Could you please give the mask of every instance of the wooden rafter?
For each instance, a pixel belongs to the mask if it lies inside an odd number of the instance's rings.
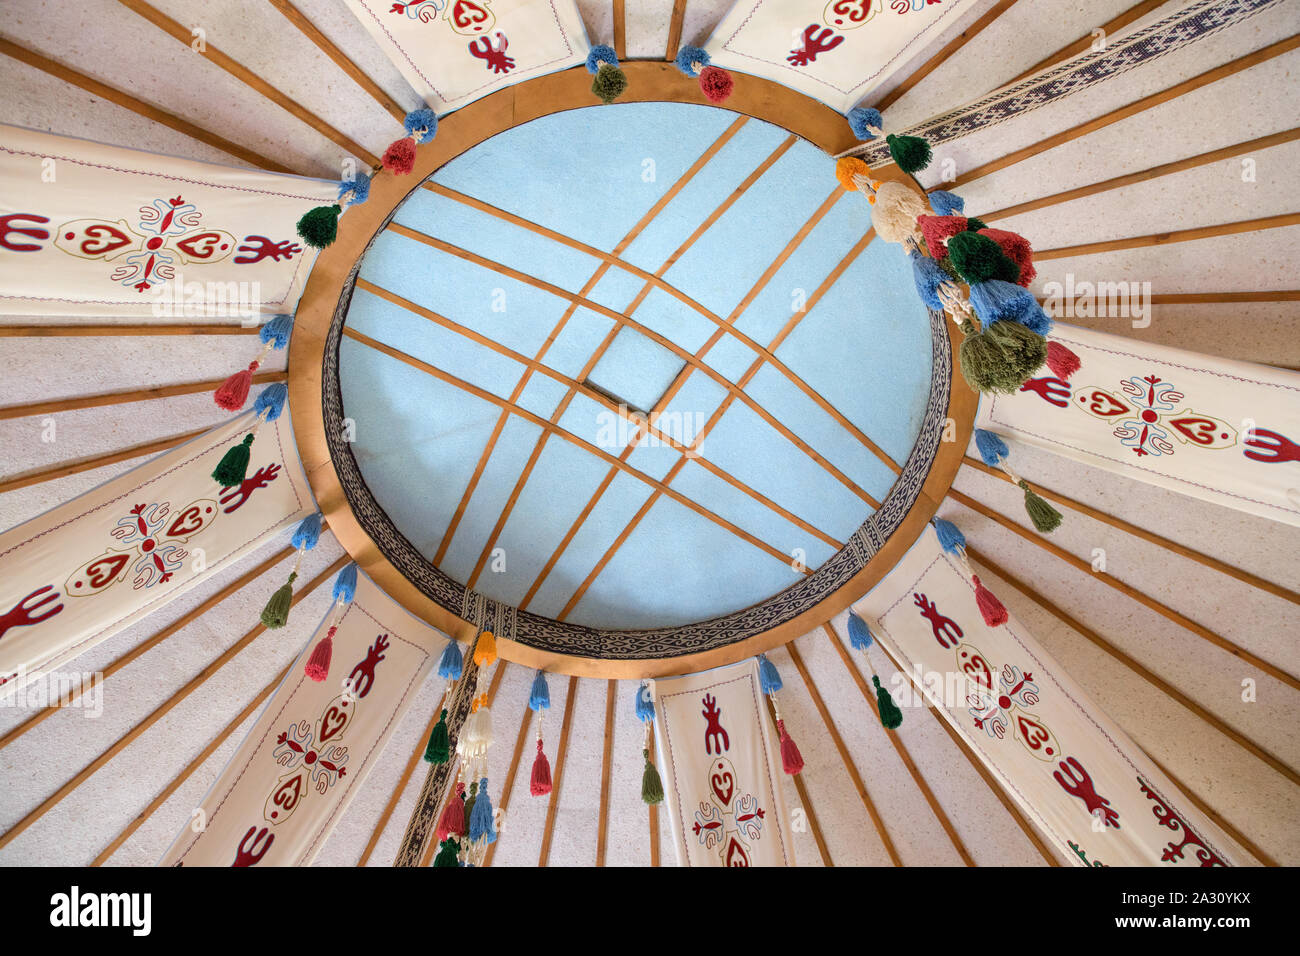
[[[873,105],[882,112],[892,105],[929,75],[943,63],[958,52],[964,45],[971,41],[1016,3],[1016,0],[998,0],[987,11],[955,37],[933,56],[908,74],[900,83]]]
[[[967,866],[976,865],[939,800],[921,774],[903,742],[901,735],[897,732],[886,731],[886,735],[900,760],[907,769],[914,782],[952,843],[955,851]],[[878,702],[876,696],[868,686],[860,671],[854,664],[840,637],[830,622],[825,622],[823,628],[831,644],[878,721],[880,717]],[[874,669],[868,656],[867,661],[874,675]]]
[[[1013,576],[974,548],[967,547],[967,555],[1025,595],[1045,610],[1170,698],[1184,707],[1240,747],[1295,784],[1300,785],[1300,774],[1275,755],[1230,725],[1186,694],[1148,668],[1019,579]]]
[[[613,680],[606,680],[606,701],[603,738],[604,736],[601,772],[601,786],[599,807],[597,848],[595,866],[600,867],[605,866],[608,841],[608,827],[612,769],[612,756],[615,728],[615,702],[617,682]]]
[[[1037,251],[1034,255],[1034,260],[1039,261],[1157,246],[1300,225],[1300,213],[1290,213],[1201,227],[1080,244]]]
[[[294,174],[299,172],[192,123],[176,115],[158,108],[134,96],[103,83],[27,48],[0,37],[0,52],[73,85],[99,98],[134,112],[150,120],[228,154],[254,167],[277,173]]]
[[[686,4],[686,0],[674,0],[670,21],[665,56],[665,60],[674,61],[682,41],[683,28]]]
[[[1086,516],[1141,539],[1294,604],[1300,605],[1300,594],[1208,555],[1179,544],[1153,532],[1054,491],[1034,481],[1033,488],[1043,498],[1061,504]],[[962,463],[993,477],[1014,484],[1013,480],[1002,470],[990,467],[978,459],[966,455]]]
[[[964,185],[1046,151],[1077,139],[1206,86],[1214,82],[1261,64],[1300,47],[1299,33],[1190,78],[1156,93],[1142,98],[1018,150],[1013,151],[958,176],[950,182],[952,186]]]
[[[70,463],[65,463],[12,477],[0,481],[0,494],[121,462],[167,450],[206,433],[209,429],[204,428],[192,431]]]
[[[649,845],[650,867],[660,867],[660,838],[658,820],[658,805],[651,804],[647,806],[647,812],[649,832]],[[651,734],[647,745],[647,760],[655,762],[655,742],[653,733]]]
[[[277,10],[360,87],[400,123],[404,122],[406,112],[401,106],[358,67],[356,63],[317,28],[308,17],[298,10],[290,0],[267,0]]]
[[[1025,528],[993,509],[955,489],[950,489],[949,497],[1064,561],[1090,578],[1116,590],[1192,633],[1294,689],[1300,690],[1300,679],[1217,634],[1202,625],[1109,574],[1095,574],[1090,563],[1074,555],[1035,532]]]
[[[625,4],[624,0],[612,0],[613,35],[615,54],[620,61],[626,59],[626,27]]]
[[[554,824],[558,810],[565,766],[569,749],[569,740],[576,703],[577,676],[569,676],[565,700],[565,710],[555,756],[552,779],[553,787],[549,797],[541,847],[537,867],[547,867],[553,835]]]
[[[0,420],[7,420],[59,413],[90,408],[110,406],[215,391],[225,380],[210,381],[160,386],[129,391],[80,396],[26,404],[0,407]],[[251,382],[256,385],[287,381],[287,371],[274,370],[254,374]]]
[[[373,167],[381,165],[378,157],[270,84],[265,80],[208,42],[201,52],[202,56],[340,147]],[[120,4],[150,22],[188,48],[194,39],[190,29],[143,0],[117,0]]]
[[[0,836],[0,850],[6,846],[95,773],[185,699],[267,629],[260,622],[152,711],[93,760],[75,774],[52,794]],[[293,595],[291,607],[337,573],[351,558],[345,555],[337,560]]]
[[[30,325],[0,325],[0,338],[23,337],[39,338],[48,337],[124,337],[147,336],[234,335],[253,335],[259,332],[258,326],[203,323],[186,325],[149,323],[145,324],[52,324]]]
[[[1300,128],[1293,128],[1250,140],[1108,179],[1103,181],[1063,191],[1010,206],[978,216],[983,221],[988,223],[1140,183],[1164,176],[1182,172],[1220,161],[1286,144],[1300,139]]]
[[[520,406],[512,406],[504,399],[444,371],[352,329],[345,329],[346,336],[454,386],[480,399],[505,409],[539,427],[548,435],[555,435],[616,467],[741,538],[785,564],[789,563],[789,556],[677,491],[669,487],[666,481],[659,481],[595,445]],[[478,572],[482,569],[483,561],[479,562]],[[472,588],[474,578],[466,585]]]

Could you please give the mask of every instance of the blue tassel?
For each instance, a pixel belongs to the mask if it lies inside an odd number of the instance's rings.
[[[707,52],[702,48],[685,44],[679,51],[674,62],[678,69],[684,74],[693,78],[698,78],[699,74],[694,68],[694,64],[699,63],[703,66],[710,65],[710,58]]]
[[[258,335],[260,340],[263,344],[270,344],[276,349],[283,349],[288,344],[293,323],[293,316],[285,314],[275,316],[269,321],[260,327]]]
[[[416,144],[423,144],[433,139],[436,133],[438,121],[436,113],[432,109],[426,108],[420,108],[406,115],[404,122],[404,127],[408,135],[414,136]]]
[[[493,809],[488,792],[488,781],[486,777],[481,779],[477,796],[476,796],[469,823],[469,838],[473,843],[483,839],[489,844],[495,842],[497,834],[494,828]]]
[[[648,685],[643,683],[638,686],[635,704],[636,715],[642,722],[652,722],[655,718],[655,713],[653,701]]]
[[[848,626],[851,648],[864,651],[873,644],[873,637],[866,623],[854,612],[850,610]]]
[[[1004,440],[994,433],[983,429],[975,429],[975,438],[978,451],[985,464],[991,467],[996,467],[1009,456],[1009,449]]]
[[[339,199],[349,192],[354,194],[348,205],[359,205],[365,203],[368,199],[371,183],[370,178],[363,175],[357,175],[350,179],[342,181],[339,185]]]
[[[936,534],[943,550],[947,553],[959,556],[963,553],[966,546],[966,540],[955,524],[942,518],[934,517],[933,524]]]
[[[288,393],[287,384],[280,382],[268,385],[259,393],[254,402],[254,411],[263,417],[269,422],[277,420],[282,414],[287,398]]]
[[[454,681],[461,678],[463,671],[463,657],[458,643],[453,639],[447,642],[438,664],[438,674],[445,679]]]
[[[616,53],[610,45],[599,44],[591,47],[586,60],[586,68],[590,74],[596,74],[602,62],[618,67],[619,63]]]
[[[311,550],[317,545],[321,532],[322,519],[320,513],[313,513],[302,520],[294,531],[291,541],[292,546],[296,549],[304,550]]]
[[[1015,320],[1031,330],[1045,337],[1052,331],[1054,324],[1052,319],[1035,299],[1032,306],[1027,306],[1022,312],[1015,316]]]
[[[928,195],[931,206],[937,215],[941,216],[956,215],[962,215],[964,208],[964,199],[956,194],[951,192],[940,190],[933,190]]]
[[[358,565],[353,562],[347,565],[339,574],[333,586],[333,596],[335,600],[344,604],[350,603],[354,598],[357,585]]]
[[[1021,322],[1022,317],[1032,310],[1042,311],[1033,294],[1027,289],[1016,284],[997,279],[991,279],[986,281],[971,283],[969,301],[985,330],[997,321],[1006,320]]]
[[[916,251],[909,253],[912,263],[915,283],[918,294],[925,305],[931,309],[942,310],[944,306],[938,292],[939,287],[944,281],[952,281],[935,260]]]
[[[759,673],[761,690],[765,694],[771,694],[781,690],[783,686],[781,678],[776,668],[764,654],[760,654],[758,658],[759,662]]]
[[[850,110],[847,115],[847,120],[854,135],[860,140],[867,141],[876,138],[876,134],[872,132],[866,127],[870,126],[882,131],[884,127],[883,118],[880,112],[873,108],[856,107]]]
[[[530,693],[529,706],[534,712],[549,709],[551,705],[548,687],[543,670],[538,670],[535,677]]]

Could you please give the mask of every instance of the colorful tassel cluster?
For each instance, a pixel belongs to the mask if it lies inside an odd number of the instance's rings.
[[[884,133],[883,118],[878,110],[858,107],[846,116],[854,134],[865,141],[884,136],[894,163],[913,180],[919,192],[896,180],[876,184],[862,159],[849,155],[837,159],[836,176],[843,185],[866,192],[873,203],[872,222],[876,234],[886,241],[904,245],[909,254],[918,295],[928,308],[945,311],[964,333],[959,357],[963,376],[975,391],[1013,394],[1050,359],[1047,337],[1053,322],[1027,288],[1036,275],[1030,242],[1015,232],[989,228],[980,219],[964,216],[964,200],[951,191],[933,190],[928,196],[916,176],[932,159],[930,146],[920,137]],[[1051,352],[1063,371],[1070,369],[1069,357],[1058,348]]]
[[[544,672],[538,669],[530,692],[529,707],[537,716],[536,721],[537,726],[536,753],[530,777],[530,795],[535,796],[543,796],[552,793],[552,782],[550,764],[543,750],[542,720],[543,712],[550,708],[550,695]]]
[[[711,65],[709,54],[702,48],[685,44],[679,51],[674,62],[678,69],[687,76],[698,79],[702,93],[711,103],[720,104],[730,96],[734,88],[734,79],[728,71]]]
[[[644,725],[643,751],[644,765],[641,790],[641,799],[648,805],[656,805],[664,800],[664,791],[661,777],[655,764],[650,757],[650,746],[653,723],[655,719],[655,712],[653,698],[649,685],[643,682],[638,686],[635,703],[635,713]]]
[[[1032,489],[1028,482],[1011,470],[1007,463],[1010,450],[1002,438],[994,433],[983,429],[975,429],[975,439],[978,452],[986,465],[1002,470],[1024,493],[1025,510],[1037,531],[1045,534],[1056,530],[1063,521],[1063,515]]]
[[[875,672],[870,656],[867,652],[875,641],[867,624],[857,613],[850,609],[848,626],[850,645],[853,649],[862,651],[872,672],[872,680],[877,692],[877,711],[883,727],[887,729],[895,729],[902,724],[902,713],[893,700],[889,692],[881,683]]]
[[[783,769],[786,774],[792,775],[800,773],[805,765],[798,747],[786,728],[784,720],[781,715],[776,694],[784,687],[778,671],[765,654],[760,654],[758,658],[760,687],[762,692],[767,695],[770,701],[778,733]]]
[[[489,847],[497,838],[493,805],[486,773],[488,751],[494,741],[492,717],[488,704],[488,695],[483,688],[483,672],[497,660],[495,637],[489,630],[481,630],[472,648],[471,657],[476,666],[474,692],[470,712],[456,737],[455,752],[458,762],[455,791],[449,797],[439,818],[437,836],[449,858],[455,855],[455,861],[443,864],[471,866],[481,863]],[[439,662],[438,672],[450,682],[444,696],[444,703],[450,698],[453,684],[462,678],[464,663],[459,647],[454,640],[448,643]],[[443,708],[426,747],[426,759],[433,763],[445,762],[451,758],[445,741],[447,710]],[[447,841],[454,842],[454,848],[448,850]],[[467,795],[465,779],[469,781]]]
[[[628,85],[626,74],[620,68],[618,59],[613,47],[603,44],[597,44],[590,49],[586,62],[586,69],[594,78],[590,89],[605,105],[614,102],[626,89]]]
[[[321,533],[322,519],[320,513],[315,513],[303,519],[294,531],[291,542],[296,551],[295,561],[286,583],[273,592],[261,614],[261,622],[267,629],[278,629],[286,626],[292,605],[293,595],[292,586],[297,577],[301,562],[305,552],[314,548],[318,542]]]
[[[239,486],[246,478],[251,458],[251,449],[258,429],[262,423],[277,420],[282,413],[287,399],[287,387],[282,383],[272,383],[264,388],[254,402],[255,421],[251,430],[240,442],[226,451],[213,470],[212,477],[222,489]]]
[[[333,653],[333,639],[337,631],[337,627],[346,606],[353,601],[357,587],[358,567],[354,561],[343,568],[334,582],[333,591],[334,604],[331,612],[330,621],[325,637],[317,643],[304,665],[304,672],[307,677],[316,682],[324,682],[328,677]]]

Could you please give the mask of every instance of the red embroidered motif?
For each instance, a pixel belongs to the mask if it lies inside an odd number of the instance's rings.
[[[1105,826],[1120,829],[1118,812],[1109,806],[1109,800],[1097,794],[1091,777],[1075,757],[1069,757],[1059,763],[1060,769],[1052,775],[1066,792],[1082,800],[1091,816],[1100,816]]]
[[[705,709],[701,711],[707,722],[705,734],[706,753],[712,754],[716,745],[718,755],[729,749],[729,736],[724,728],[720,724],[720,712],[716,705],[716,699],[710,695],[706,695],[702,701]]]
[[[505,74],[515,67],[515,59],[504,55],[509,43],[505,34],[498,31],[496,35],[498,41],[494,44],[488,37],[480,37],[470,42],[468,46],[470,54],[474,57],[485,61],[485,68],[492,70],[494,74]]]
[[[939,613],[934,602],[929,602],[926,595],[914,592],[914,602],[921,610],[921,614],[931,625],[933,634],[940,646],[946,649],[957,644],[963,635],[962,628],[951,619]]]
[[[54,590],[52,585],[46,585],[32,592],[23,598],[8,611],[0,616],[0,639],[12,628],[34,625],[54,616],[61,612],[64,607],[61,603],[51,609],[46,606],[60,598],[59,592]],[[0,684],[6,683],[8,678],[4,678]],[[44,594],[39,600],[32,600]]]
[[[1190,846],[1195,848],[1195,854],[1202,868],[1215,867],[1223,867],[1227,865],[1221,858],[1207,847],[1203,842],[1139,776],[1138,781],[1142,793],[1155,803],[1152,810],[1158,823],[1172,831],[1183,830],[1183,840],[1176,844],[1171,842],[1164,850],[1161,858],[1163,862],[1173,862],[1183,859],[1185,848]]]
[[[803,30],[801,46],[796,47],[786,58],[794,66],[805,66],[816,60],[818,54],[826,52],[839,46],[845,38],[829,28],[819,28],[817,24],[810,24]]]
[[[32,239],[47,240],[50,235],[48,230],[32,227],[21,227],[11,224],[17,221],[25,221],[42,224],[50,222],[47,217],[29,213],[15,213],[0,216],[0,248],[18,252],[39,251],[42,247],[37,243],[12,242],[9,237],[14,234],[22,235]]]
[[[265,827],[258,830],[255,826],[248,829],[240,843],[232,867],[247,867],[257,864],[270,848],[275,838]]]
[[[281,467],[277,462],[269,465],[260,467],[254,474],[244,479],[239,486],[232,486],[226,489],[218,501],[225,506],[222,511],[228,515],[239,509],[256,490],[267,487],[277,476]]]

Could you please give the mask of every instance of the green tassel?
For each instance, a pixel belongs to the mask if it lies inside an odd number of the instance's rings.
[[[619,68],[610,64],[602,64],[595,75],[591,88],[592,92],[606,104],[612,103],[626,90],[628,83],[625,73]]]
[[[886,138],[892,158],[901,170],[909,174],[913,174],[925,168],[930,163],[932,155],[930,146],[923,138],[913,136],[889,134]]]
[[[648,748],[642,752],[645,759],[645,767],[643,775],[641,794],[643,802],[651,805],[661,803],[664,798],[663,784],[655,764],[650,760]]]
[[[224,455],[212,473],[213,479],[223,488],[238,486],[244,481],[251,455],[251,445],[255,436],[250,432],[241,443],[229,449]]]
[[[967,222],[967,231],[977,232],[982,229],[988,228],[986,223],[981,219],[974,217],[968,217]]]
[[[267,629],[277,629],[286,625],[293,596],[292,585],[298,575],[296,571],[290,574],[288,581],[272,594],[261,614],[261,622]]]
[[[448,763],[450,756],[450,749],[448,729],[446,724],[447,710],[443,709],[438,720],[431,733],[424,755],[424,760],[435,765]]]
[[[331,206],[322,206],[311,209],[301,217],[297,224],[298,235],[309,245],[319,249],[327,247],[334,242],[337,235],[337,222],[342,210],[340,205],[336,204]]]
[[[464,819],[468,822],[471,816],[474,804],[477,798],[478,786],[477,780],[470,783],[468,794],[465,800],[464,813]]]
[[[460,849],[459,843],[453,839],[446,839],[440,845],[440,850],[433,863],[433,867],[455,867],[459,866],[458,856]]]
[[[996,242],[976,232],[967,231],[956,235],[949,239],[947,249],[951,263],[964,281],[971,284],[996,279],[1014,283],[1019,279],[1019,267],[1002,250]]]
[[[1043,337],[1017,322],[1004,320],[996,322],[986,330],[967,335],[961,345],[959,354],[962,374],[973,389],[982,392],[1014,394],[1046,361],[1047,343]]]
[[[1040,496],[1032,490],[1026,481],[1022,479],[1018,484],[1025,494],[1025,508],[1035,527],[1040,533],[1049,533],[1057,529],[1061,525],[1063,518],[1062,514]]]
[[[882,725],[887,729],[895,729],[902,724],[902,713],[893,700],[887,689],[883,687],[878,677],[873,675],[872,679],[877,692],[877,698],[879,714]]]

